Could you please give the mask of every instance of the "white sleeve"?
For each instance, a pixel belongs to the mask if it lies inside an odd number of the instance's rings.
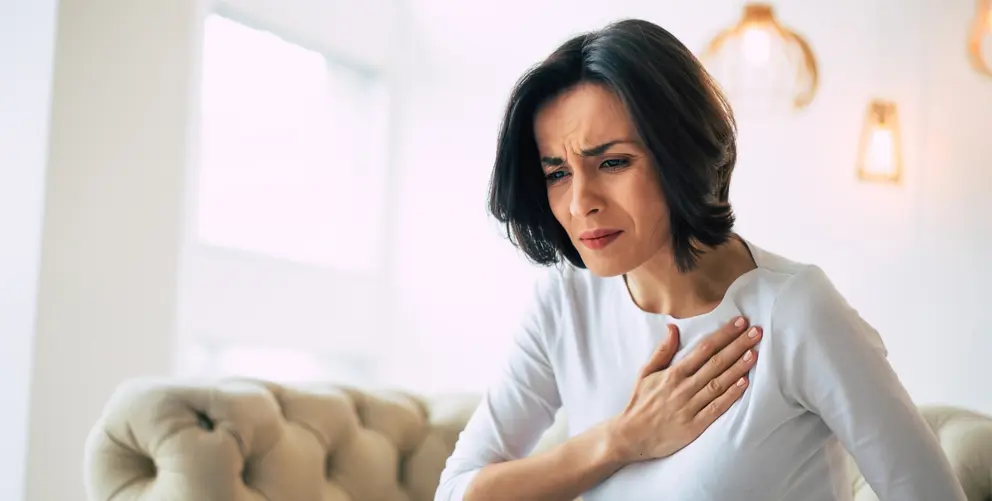
[[[794,276],[781,293],[773,310],[770,330],[789,346],[785,359],[785,390],[796,402],[821,417],[853,457],[865,479],[881,501],[966,501],[965,495],[934,433],[928,426],[887,360],[887,353],[879,335],[844,299],[820,268],[812,266]]]
[[[536,298],[520,329],[516,334],[502,373],[496,383],[487,390],[480,405],[475,411],[460,435],[452,455],[448,458],[435,495],[435,501],[461,501],[469,484],[481,468],[490,464],[523,458],[531,452],[544,432],[550,427],[561,404],[558,388],[550,360],[549,353],[555,322],[560,312],[552,305],[557,304],[556,289],[543,281],[537,288]]]

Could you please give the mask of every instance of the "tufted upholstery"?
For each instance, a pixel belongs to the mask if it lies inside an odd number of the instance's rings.
[[[87,440],[85,471],[89,501],[431,501],[445,460],[453,449],[458,434],[479,401],[474,394],[427,400],[414,395],[362,390],[334,386],[288,387],[262,381],[230,380],[206,383],[189,383],[170,380],[137,380],[120,386]],[[952,407],[923,407],[922,412],[939,437],[971,501],[992,501],[992,418]],[[539,451],[564,439],[564,421],[560,418],[538,446]],[[860,477],[854,483],[856,501],[878,500]]]
[[[432,499],[446,457],[451,453],[459,432],[478,400],[468,397],[454,397],[428,402],[400,393],[373,393],[338,387],[290,388],[260,381],[232,380],[209,384],[185,384],[176,382],[143,380],[126,383],[117,390],[87,440],[85,470],[88,498],[94,501],[426,501]]]

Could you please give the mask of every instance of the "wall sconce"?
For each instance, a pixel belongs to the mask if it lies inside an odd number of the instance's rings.
[[[868,106],[859,147],[857,170],[858,178],[865,181],[898,183],[901,179],[902,171],[901,137],[896,104],[889,101],[873,100]]]
[[[786,106],[795,109],[804,108],[812,101],[818,86],[818,76],[816,59],[807,42],[797,34],[779,23],[771,5],[763,3],[748,3],[744,5],[742,17],[735,25],[718,33],[708,45],[701,56],[701,60],[728,94],[750,100],[761,96],[777,102],[785,101]]]
[[[992,0],[976,0],[976,13],[969,38],[968,49],[972,66],[980,73],[992,77]]]

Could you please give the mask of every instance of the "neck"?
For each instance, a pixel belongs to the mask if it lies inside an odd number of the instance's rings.
[[[721,302],[731,284],[742,275],[757,267],[745,244],[737,238],[733,237],[724,244],[716,247],[705,247],[694,269],[686,273],[678,271],[671,248],[663,248],[652,258],[625,276],[629,292],[639,308],[649,313],[668,314],[676,318],[684,318],[699,315],[712,310]]]

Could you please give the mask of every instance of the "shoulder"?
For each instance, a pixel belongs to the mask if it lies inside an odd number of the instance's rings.
[[[762,291],[771,301],[773,315],[801,316],[824,311],[834,311],[850,307],[823,269],[817,265],[790,259],[749,244],[758,266],[758,273]]]
[[[866,343],[874,348],[884,351],[884,345],[876,330],[863,319],[859,312],[844,296],[822,268],[814,264],[796,262],[772,255],[767,272],[774,276],[776,284],[771,310],[770,328],[779,341],[796,346],[856,342],[860,344]]]
[[[566,314],[572,311],[584,311],[594,306],[603,296],[609,292],[611,286],[610,279],[597,276],[585,269],[581,269],[570,265],[563,265],[549,268],[535,281],[534,296],[535,302],[545,309],[552,310],[557,314]]]
[[[546,341],[552,343],[560,337],[560,331],[571,326],[588,324],[583,319],[587,319],[603,308],[604,301],[616,285],[611,281],[616,279],[596,276],[587,270],[568,265],[561,265],[544,270],[534,283],[529,310],[526,321],[533,330],[542,333]]]
[[[789,273],[775,299],[773,314],[796,316],[800,317],[828,311],[833,313],[850,307],[847,302],[837,289],[823,269],[816,265],[806,263]]]

